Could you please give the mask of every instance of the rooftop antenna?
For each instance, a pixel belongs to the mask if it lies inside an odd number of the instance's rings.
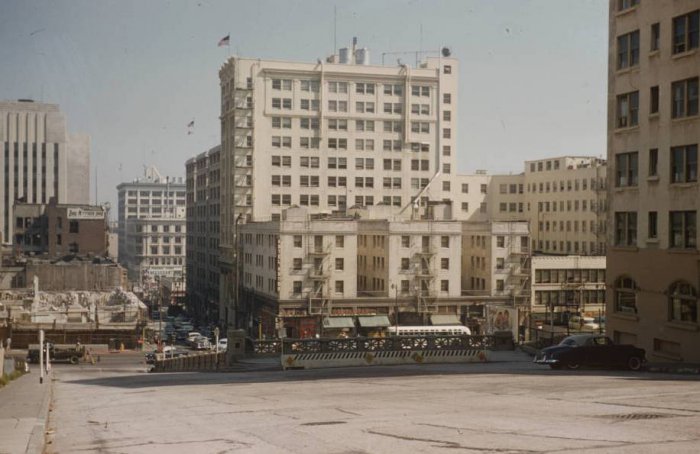
[[[421,22],[419,28],[420,32],[419,47],[419,51],[416,55],[416,67],[418,67],[419,63],[419,58],[422,57],[423,51],[423,26]]]
[[[333,54],[335,55],[337,52],[337,5],[334,5],[334,45]]]

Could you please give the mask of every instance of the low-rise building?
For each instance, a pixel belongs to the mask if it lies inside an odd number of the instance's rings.
[[[321,335],[343,323],[355,327],[352,317],[357,318],[359,331],[370,330],[388,326],[398,321],[402,324],[428,324],[449,321],[456,323],[470,323],[470,319],[483,317],[483,305],[492,298],[482,295],[461,296],[461,244],[462,224],[445,216],[449,211],[431,210],[430,219],[412,219],[408,216],[398,215],[393,206],[379,206],[351,209],[346,216],[311,215],[303,208],[292,208],[283,212],[281,221],[250,223],[240,226],[241,273],[239,277],[241,292],[234,301],[238,326],[267,336],[282,335],[291,337]]]
[[[108,256],[108,230],[105,209],[101,206],[66,204],[57,204],[56,199],[52,198],[48,204],[34,204],[16,203],[14,210],[14,244],[16,252],[29,255],[45,256],[49,258],[54,258],[66,255],[97,256],[102,257]]]
[[[540,255],[532,257],[531,313],[534,319],[540,320],[550,316],[556,323],[566,323],[570,315],[579,314],[586,316],[599,317],[605,314],[605,288],[606,256],[560,256]]]

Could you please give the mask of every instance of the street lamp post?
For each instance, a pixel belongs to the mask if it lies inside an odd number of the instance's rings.
[[[399,315],[398,294],[398,287],[395,283],[390,286],[395,290],[395,327],[396,329],[394,334],[398,336],[399,319]]]

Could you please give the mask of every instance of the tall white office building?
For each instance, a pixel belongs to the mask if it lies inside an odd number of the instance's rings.
[[[89,136],[82,134],[72,134],[67,131],[65,115],[59,110],[58,105],[39,103],[29,100],[0,101],[0,168],[4,172],[0,185],[0,231],[3,243],[11,243],[13,239],[14,225],[13,207],[16,201],[38,204],[47,204],[52,197],[56,197],[59,204],[89,204],[90,148]]]
[[[449,197],[456,158],[455,154],[458,94],[458,61],[450,57],[447,48],[414,67],[404,64],[389,66],[370,65],[369,50],[352,48],[321,61],[306,63],[231,57],[220,70],[221,100],[221,302],[230,301],[233,296],[236,228],[241,222],[279,220],[283,210],[294,205],[306,207],[312,212],[344,211],[347,207],[383,204],[405,207],[416,197],[423,203]]]

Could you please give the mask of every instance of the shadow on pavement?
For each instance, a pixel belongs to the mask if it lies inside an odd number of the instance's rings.
[[[553,376],[562,378],[596,376],[611,376],[626,380],[679,381],[700,381],[699,376],[642,372],[634,372],[622,370],[597,370],[557,371],[528,364],[510,369],[498,369],[489,367],[497,363],[485,364],[384,366],[280,371],[214,372],[192,372],[158,373],[131,375],[122,374],[108,377],[68,380],[65,383],[134,389],[169,386],[244,384],[313,381],[341,379],[361,379],[456,375],[493,375]]]

